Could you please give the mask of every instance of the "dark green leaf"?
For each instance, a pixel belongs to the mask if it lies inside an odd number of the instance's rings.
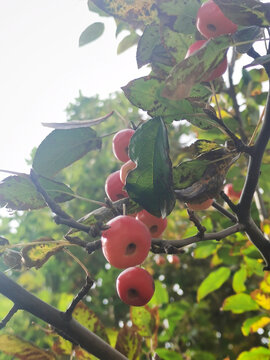
[[[246,28],[245,28],[238,31],[234,34],[232,36],[236,43],[246,42],[249,41],[249,43],[241,45],[236,46],[236,50],[240,53],[246,53],[253,45],[253,41],[254,41],[261,38],[262,36],[262,29],[256,26],[251,26]]]
[[[37,149],[36,153],[33,160],[33,169],[40,175],[47,177],[51,177],[61,170],[79,159],[91,150],[100,149],[101,145],[101,140],[96,136],[96,132],[90,128],[78,128],[80,129],[57,130],[52,131],[42,142]]]
[[[81,34],[79,40],[79,46],[83,46],[89,43],[94,41],[100,37],[103,34],[104,30],[104,23],[100,22],[95,22],[86,28]]]
[[[270,25],[270,3],[262,3],[256,0],[247,0],[243,1],[235,0],[214,0],[216,4],[220,7],[221,11],[233,22],[236,24],[246,26],[250,26],[254,25],[259,26],[266,27]]]
[[[160,36],[159,25],[155,24],[151,24],[151,25],[146,26],[142,35],[138,43],[137,51],[136,56],[138,68],[141,68],[142,66],[147,64],[151,62],[153,50],[158,45],[160,45]]]
[[[183,1],[167,0],[158,0],[157,3],[162,15],[166,15],[169,20],[169,26],[175,31],[186,34],[192,34],[195,32],[196,16],[200,6],[200,2],[196,0]]]
[[[129,147],[129,156],[137,165],[136,169],[129,173],[127,179],[126,188],[131,199],[140,204],[145,209],[152,214],[159,217],[168,215],[173,210],[175,202],[174,193],[172,187],[172,176],[171,161],[169,157],[169,147],[167,135],[167,130],[161,118],[157,117],[146,122],[139,127],[131,139]]]
[[[220,288],[229,277],[231,272],[229,268],[225,267],[220,267],[220,268],[216,270],[211,272],[203,281],[200,285],[197,292],[197,301],[199,301],[205,297],[210,293]]]
[[[197,126],[206,130],[212,128],[213,126],[212,122],[210,122],[208,116],[202,111],[206,103],[197,101],[193,103],[192,99],[184,99],[176,101],[164,98],[161,94],[164,87],[164,82],[158,78],[150,77],[142,77],[132,81],[122,88],[126,96],[132,104],[148,112],[149,116],[162,116],[166,122],[171,122],[174,120],[180,120],[184,119],[189,121],[196,126]],[[205,88],[195,89],[200,92],[195,95],[201,95],[204,97],[207,91]]]

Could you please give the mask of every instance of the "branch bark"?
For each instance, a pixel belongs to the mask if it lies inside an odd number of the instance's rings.
[[[52,325],[57,330],[75,343],[80,345],[84,349],[98,358],[102,360],[127,360],[126,357],[96,335],[84,327],[73,318],[67,319],[64,313],[49,305],[36,297],[24,289],[4,274],[0,272],[0,292],[11,300],[18,309],[26,311],[41,319],[47,323]]]

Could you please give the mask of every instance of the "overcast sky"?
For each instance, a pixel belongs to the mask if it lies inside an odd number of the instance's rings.
[[[38,145],[51,130],[42,127],[41,122],[60,122],[66,120],[65,107],[77,97],[80,89],[87,96],[98,94],[105,98],[109,93],[118,90],[129,81],[143,75],[137,69],[135,58],[135,47],[119,56],[116,55],[117,42],[114,35],[115,29],[114,19],[103,18],[106,22],[105,34],[95,42],[80,48],[78,42],[81,32],[94,21],[101,21],[96,15],[88,11],[87,0],[9,0],[0,2],[0,119],[1,123],[0,140],[0,169],[4,169],[25,172],[29,170],[25,164],[25,159],[29,157],[32,148]],[[0,179],[8,175],[0,173]]]

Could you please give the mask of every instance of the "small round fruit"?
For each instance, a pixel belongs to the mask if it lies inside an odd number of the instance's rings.
[[[124,164],[122,166],[120,169],[120,178],[123,184],[125,184],[128,173],[132,170],[136,168],[136,165],[131,159]]]
[[[241,191],[235,191],[232,183],[229,183],[225,185],[223,190],[226,195],[232,200],[239,200],[241,195]]]
[[[171,254],[167,256],[167,259],[170,264],[179,265],[180,265],[180,260],[178,256],[174,254]]]
[[[188,208],[191,210],[197,211],[198,210],[203,210],[207,209],[212,205],[213,201],[213,199],[209,199],[201,203],[187,203]]]
[[[202,4],[198,11],[197,15],[196,24],[198,30],[202,35],[208,39],[211,38],[217,37],[224,34],[231,34],[237,31],[237,25],[235,24],[224,15],[218,6],[213,0],[209,0]]]
[[[166,262],[166,258],[165,260],[164,256],[160,255],[156,255],[154,258],[155,263],[159,266],[161,266],[165,264]]]
[[[217,78],[221,76],[225,73],[226,70],[228,65],[227,62],[227,57],[225,56],[223,60],[219,63],[207,77],[205,77],[202,81],[208,82],[212,81]],[[208,40],[198,40],[190,46],[186,54],[185,58],[187,58],[193,53],[201,48],[207,41]]]
[[[135,131],[136,130],[130,129],[123,129],[115,134],[113,138],[112,143],[113,152],[116,158],[121,161],[124,162],[128,162],[126,161],[130,160],[128,153],[128,149],[130,141],[131,138]]]
[[[157,238],[163,233],[167,226],[167,219],[159,218],[154,216],[145,210],[143,210],[137,213],[137,219],[143,222],[148,228],[153,238]]]
[[[129,305],[134,306],[142,306],[148,303],[152,297],[154,293],[155,289],[154,281],[152,277],[146,270],[139,267],[132,267],[123,271],[118,277],[116,282],[116,286],[118,295],[123,302]]]
[[[121,215],[109,221],[106,225],[110,226],[107,230],[103,231],[101,239],[103,253],[108,262],[114,267],[122,269],[141,264],[147,256],[149,252],[151,244],[151,235],[147,227],[143,223],[131,216]]]
[[[119,170],[110,174],[107,178],[105,184],[105,191],[108,198],[113,202],[129,196],[128,195],[127,192],[123,190],[124,184],[121,182],[120,177],[120,170]]]

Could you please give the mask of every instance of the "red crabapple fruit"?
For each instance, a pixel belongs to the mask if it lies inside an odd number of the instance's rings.
[[[130,267],[123,271],[118,277],[116,283],[117,292],[121,300],[125,303],[132,306],[142,306],[148,303],[152,297],[155,290],[154,281],[152,277],[145,269],[138,267]]]
[[[157,238],[163,233],[167,226],[167,221],[166,217],[165,219],[154,216],[145,210],[143,210],[137,213],[137,219],[143,222],[148,228],[153,238]]]
[[[209,0],[202,4],[198,11],[197,15],[196,24],[198,30],[202,35],[208,39],[211,38],[217,37],[224,34],[231,34],[237,31],[237,25],[235,24],[224,15],[218,6],[213,0]]]
[[[127,192],[123,190],[124,184],[121,182],[120,177],[120,170],[119,170],[110,174],[107,178],[105,184],[105,191],[108,198],[113,202],[129,196],[128,195]]]
[[[116,217],[108,222],[107,225],[111,227],[104,231],[103,230],[101,240],[103,253],[108,262],[114,267],[122,269],[141,264],[147,256],[149,252],[151,244],[151,235],[147,227],[142,222],[131,216],[122,215]]]
[[[128,153],[128,149],[130,140],[135,131],[136,130],[130,129],[123,129],[115,134],[113,138],[112,143],[113,152],[116,158],[121,161],[124,162],[128,162],[126,161],[130,160]]]

